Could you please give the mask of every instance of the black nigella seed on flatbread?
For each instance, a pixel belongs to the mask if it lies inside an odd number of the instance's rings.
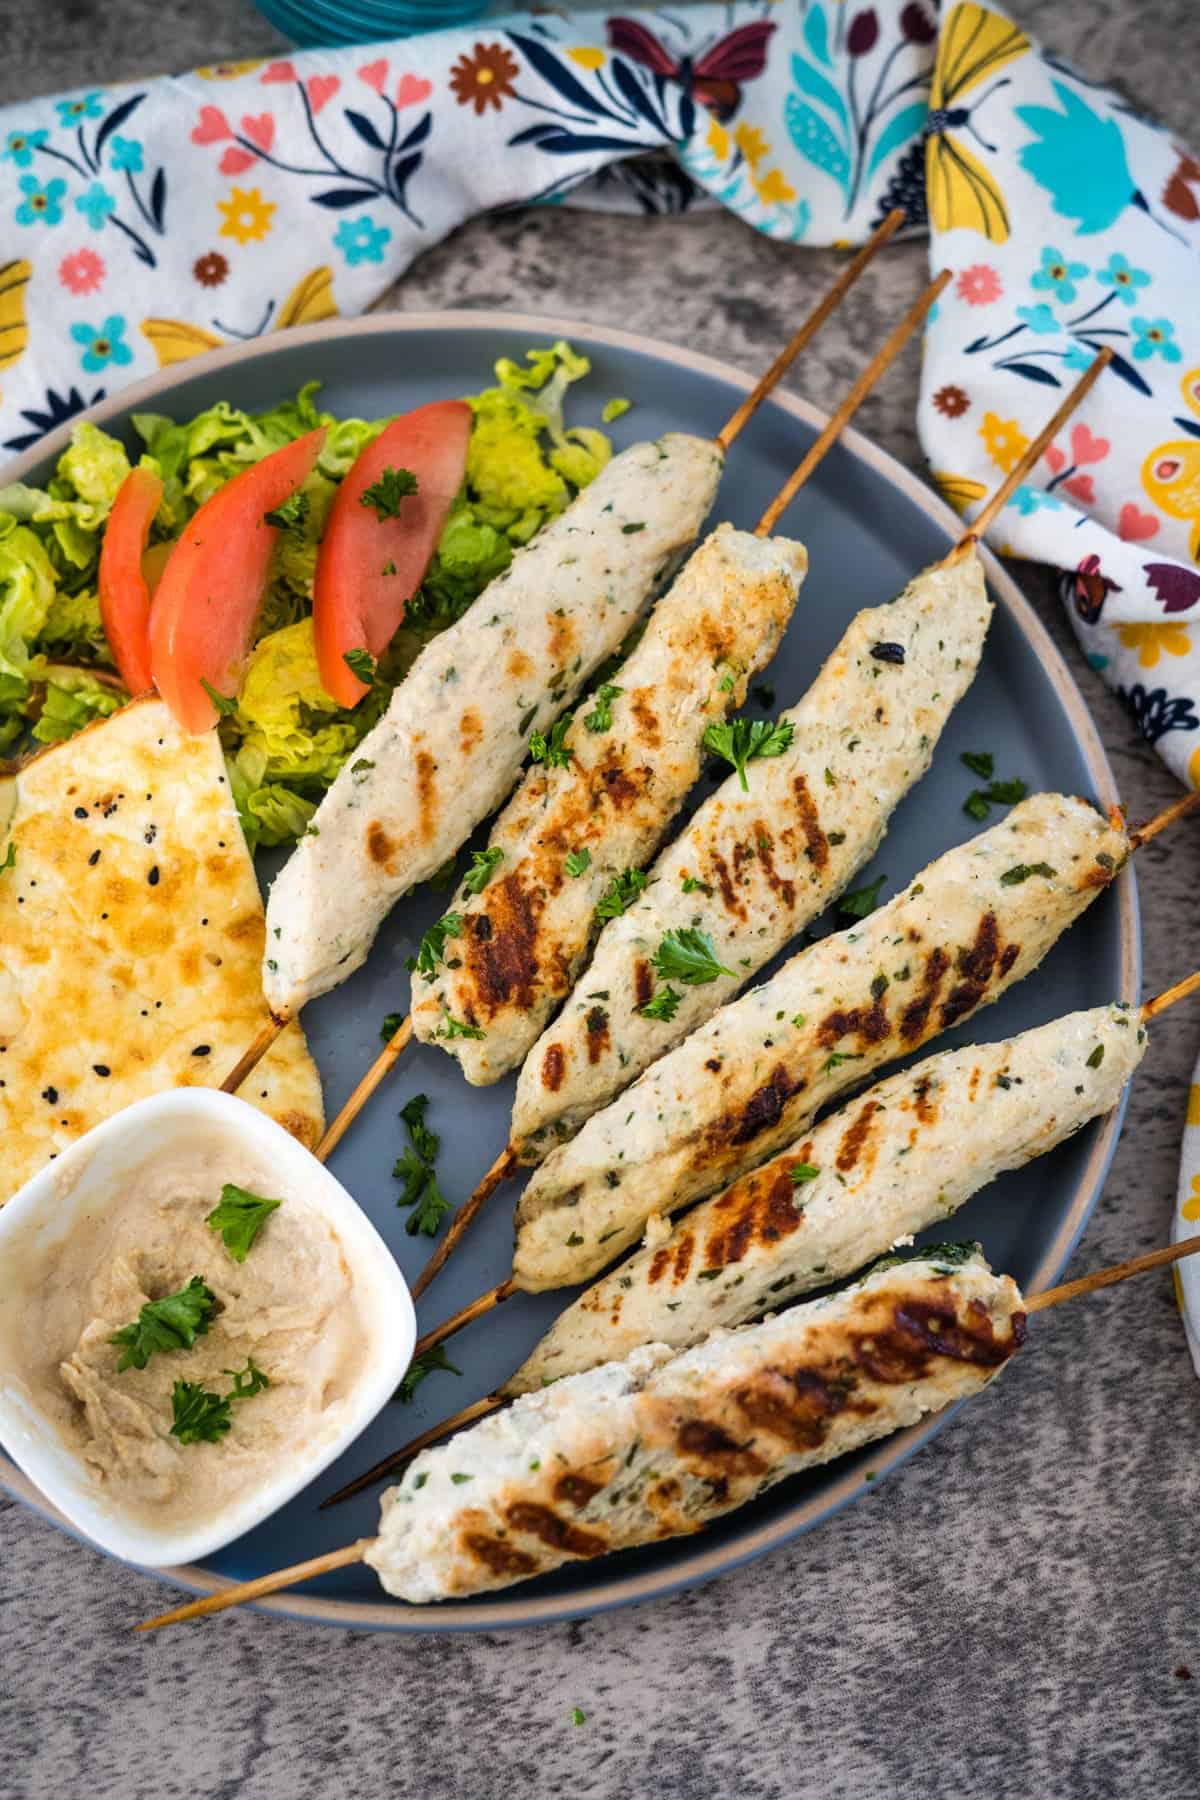
[[[150,870],[147,878],[150,886],[154,886],[158,885],[160,877],[160,872],[158,866],[154,865]]]

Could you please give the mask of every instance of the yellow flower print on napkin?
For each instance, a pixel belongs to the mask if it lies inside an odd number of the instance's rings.
[[[961,476],[949,471],[934,471],[932,478],[942,496],[960,516],[964,516],[969,506],[985,497],[988,491],[986,484],[965,476]]]
[[[595,46],[581,46],[567,50],[567,56],[578,66],[590,72],[600,69],[606,61],[606,52]]]
[[[271,230],[276,204],[264,200],[258,187],[244,191],[236,186],[231,188],[229,200],[216,202],[224,220],[218,235],[232,238],[242,245],[264,239]]]
[[[734,136],[735,143],[747,160],[754,166],[769,152],[769,143],[759,128],[744,121],[738,124]]]
[[[32,276],[32,264],[23,258],[0,265],[0,369],[16,362],[24,352],[29,337],[25,313],[25,291]]]
[[[1121,623],[1114,627],[1124,648],[1137,651],[1140,666],[1147,669],[1155,667],[1163,654],[1182,657],[1190,653],[1191,645],[1187,627],[1179,621],[1140,623]]]
[[[1200,1221],[1200,1174],[1192,1178],[1190,1195],[1182,1204],[1180,1209],[1182,1218],[1191,1223]]]
[[[978,432],[993,463],[1003,472],[1007,473],[1014,467],[1028,447],[1029,440],[1020,429],[1017,420],[1001,420],[996,413],[989,411],[984,416]]]
[[[706,139],[706,145],[721,163],[727,160],[731,151],[731,140],[730,135],[715,117],[712,117]]]

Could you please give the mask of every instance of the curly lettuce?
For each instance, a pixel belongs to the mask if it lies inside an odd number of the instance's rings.
[[[495,364],[495,384],[468,398],[473,417],[464,484],[452,507],[426,576],[381,664],[370,694],[353,710],[341,709],[321,687],[312,637],[312,593],[319,542],[341,478],[388,421],[339,418],[318,408],[316,381],[276,406],[253,414],[225,400],[184,422],[156,413],[134,413],[131,426],[142,464],[159,475],[165,488],[150,539],[160,557],[200,505],[239,472],[321,424],[328,434],[316,466],[303,486],[307,503],[297,524],[279,534],[256,636],[234,712],[220,726],[235,797],[250,846],[288,843],[300,835],[337,772],[385,708],[391,691],[430,638],[458,619],[526,542],[597,474],[612,453],[603,431],[565,424],[564,407],[570,389],[590,372],[589,361],[562,342]],[[0,751],[28,736],[54,742],[115,709],[124,696],[112,681],[95,681],[88,670],[112,668],[96,595],[100,546],[109,511],[137,452],[96,426],[80,423],[43,489],[16,483],[0,490]]]

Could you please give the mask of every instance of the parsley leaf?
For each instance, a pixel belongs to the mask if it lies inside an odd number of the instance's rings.
[[[1020,779],[1015,778],[1009,781],[994,781],[985,789],[974,789],[964,803],[964,811],[977,820],[987,819],[992,804],[1010,806],[1024,799],[1028,791],[1026,784]]]
[[[435,975],[438,966],[444,959],[446,938],[456,938],[462,935],[463,914],[455,912],[449,912],[432,926],[422,937],[416,956],[406,959],[408,970],[418,972],[431,978]]]
[[[595,708],[584,717],[583,723],[590,732],[597,733],[609,730],[612,724],[611,701],[623,693],[623,688],[606,682],[595,692]]]
[[[887,875],[880,875],[874,882],[854,891],[845,894],[838,900],[838,910],[846,915],[857,918],[865,918],[879,906],[879,894]]]
[[[564,860],[564,864],[567,874],[572,877],[578,877],[584,874],[590,865],[591,859],[590,849],[584,847],[580,849],[568,852]]]
[[[223,695],[206,680],[201,678],[201,685],[217,712],[219,717],[228,717],[233,715],[237,712],[238,704],[237,698]]]
[[[668,985],[657,988],[650,1001],[638,1008],[640,1015],[647,1019],[668,1022],[672,1020],[680,1003],[681,995]]]
[[[716,980],[721,975],[733,976],[735,972],[719,964],[711,936],[696,928],[689,927],[666,933],[652,959],[655,969],[664,980],[676,979],[688,985],[704,985]]]
[[[1053,879],[1058,873],[1053,867],[1043,861],[1035,864],[1019,864],[1012,867],[1000,876],[1001,885],[1011,886],[1021,884],[1033,876],[1040,876],[1046,879]]]
[[[461,1377],[462,1371],[448,1360],[444,1345],[438,1344],[422,1354],[414,1358],[395,1392],[394,1399],[406,1404],[411,1403],[420,1384],[435,1371],[447,1371]]]
[[[484,1029],[456,1019],[447,1012],[443,1016],[443,1025],[436,1034],[448,1040],[459,1038],[482,1040],[487,1036]]]
[[[310,508],[309,495],[302,490],[297,490],[279,507],[264,514],[264,522],[279,529],[292,531],[298,535],[302,534],[307,521]]]
[[[172,1393],[173,1422],[169,1431],[185,1445],[200,1442],[216,1443],[231,1427],[231,1396],[222,1396],[207,1390],[200,1384],[178,1379],[174,1382]]]
[[[14,842],[10,840],[4,859],[0,864],[0,873],[13,869],[16,863],[16,847]]]
[[[405,1184],[397,1204],[411,1208],[406,1225],[407,1234],[435,1235],[443,1215],[450,1210],[450,1204],[440,1192],[433,1165],[440,1149],[440,1138],[426,1124],[425,1115],[429,1102],[428,1095],[418,1094],[407,1101],[400,1113],[411,1142],[394,1164],[393,1176]]]
[[[553,725],[548,736],[539,730],[532,731],[528,744],[530,757],[535,762],[542,762],[548,767],[565,767],[570,763],[572,753],[566,741],[573,719],[570,714],[558,719]]]
[[[737,772],[741,788],[747,792],[746,766],[749,761],[762,757],[774,757],[783,753],[791,744],[794,734],[794,726],[791,721],[748,720],[743,718],[711,724],[706,728],[703,738],[704,747],[729,762]]]
[[[463,879],[463,885],[471,894],[479,895],[488,885],[497,867],[504,857],[504,851],[498,847],[472,852],[472,866]]]
[[[994,759],[991,753],[963,752],[960,759],[967,769],[984,781],[990,781],[994,773]]]
[[[794,1186],[801,1186],[816,1179],[821,1172],[818,1167],[805,1162],[801,1162],[792,1166],[790,1173],[790,1177]]]
[[[377,666],[376,660],[365,648],[359,647],[344,653],[343,660],[357,678],[368,686],[374,682]]]
[[[623,914],[647,886],[647,877],[643,871],[636,869],[628,869],[613,878],[602,894],[595,909],[595,919],[601,922],[616,918]]]
[[[213,1231],[220,1234],[226,1249],[236,1262],[243,1263],[270,1213],[282,1204],[281,1200],[263,1198],[232,1183],[222,1185],[220,1201],[205,1221]]]
[[[440,1150],[440,1138],[425,1123],[425,1114],[429,1104],[429,1097],[424,1094],[416,1094],[400,1109],[400,1116],[406,1127],[414,1149],[422,1160],[430,1164],[435,1162]]]
[[[197,1337],[208,1333],[211,1314],[216,1305],[216,1296],[200,1276],[193,1276],[183,1288],[158,1300],[144,1303],[136,1320],[121,1328],[108,1341],[123,1350],[118,1362],[118,1372],[134,1367],[144,1369],[153,1353],[174,1351],[192,1347]]]
[[[381,1026],[380,1033],[381,1040],[385,1043],[389,1042],[405,1021],[407,1015],[394,1012],[386,1015]]]
[[[862,1053],[846,1053],[832,1052],[822,1066],[822,1072],[831,1072],[843,1064],[852,1061],[863,1060]]]
[[[250,1356],[244,1369],[237,1371],[228,1369],[223,1372],[232,1378],[234,1384],[229,1396],[230,1400],[253,1397],[270,1386],[270,1380]]]
[[[1086,1066],[1091,1069],[1098,1069],[1104,1060],[1105,1048],[1104,1044],[1098,1044],[1086,1060]]]
[[[360,496],[360,504],[374,509],[377,518],[381,521],[398,516],[402,499],[418,492],[417,478],[412,472],[402,467],[398,468],[388,465],[381,473],[377,481],[366,488]]]

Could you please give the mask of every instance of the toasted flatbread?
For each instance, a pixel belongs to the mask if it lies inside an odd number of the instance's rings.
[[[174,1087],[219,1084],[268,1017],[260,976],[265,930],[262,901],[232,800],[216,733],[185,735],[159,700],[145,697],[0,778],[0,954],[0,1205],[43,1165],[86,1131],[139,1098]],[[259,1065],[243,1096],[311,1147],[321,1134],[323,1115],[319,1078],[300,1027],[291,1025]]]

